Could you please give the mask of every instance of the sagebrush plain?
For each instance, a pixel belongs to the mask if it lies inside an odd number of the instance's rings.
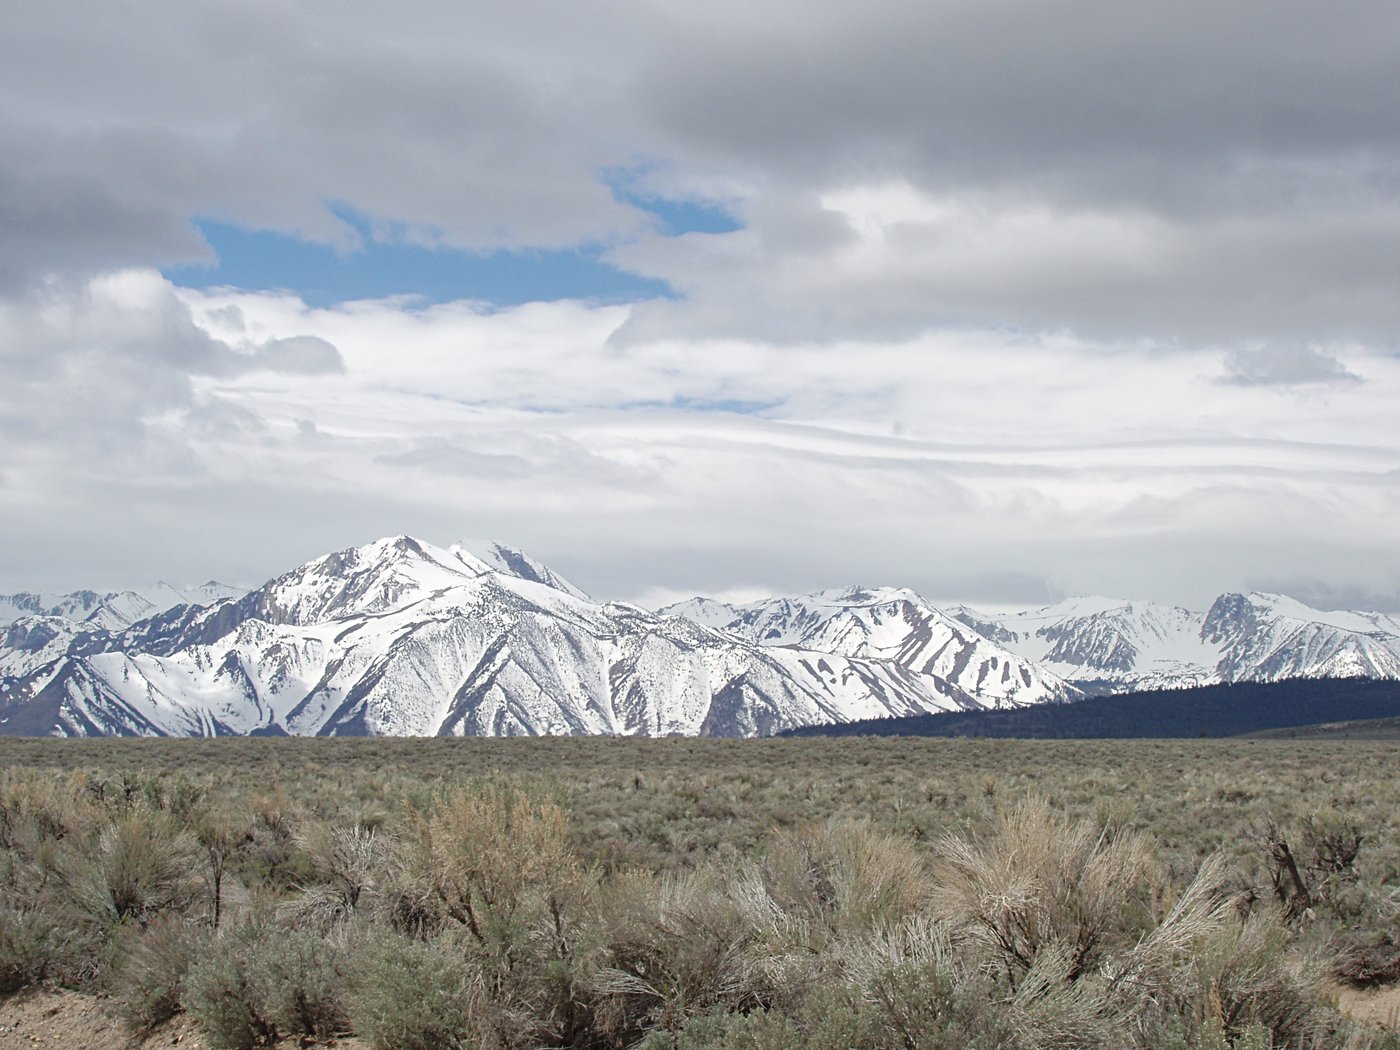
[[[1287,740],[1085,741],[842,739],[33,740],[0,738],[0,992],[47,984],[97,991],[136,1033],[181,1012],[195,1016],[211,1046],[252,1047],[287,1037],[325,1040],[352,1033],[379,1047],[619,1048],[1268,1047],[1400,1047],[1392,1032],[1351,1021],[1334,1007],[1335,988],[1400,978],[1400,756],[1388,742]]]

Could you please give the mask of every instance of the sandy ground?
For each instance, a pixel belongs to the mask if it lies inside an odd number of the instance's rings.
[[[133,1050],[138,1047],[178,1045],[205,1050],[205,1043],[195,1035],[188,1019],[178,1019],[144,1041],[134,1039],[120,1022],[108,1012],[102,1000],[96,997],[67,991],[37,991],[23,993],[0,1003],[0,1050],[14,1050],[44,1046],[72,1048],[76,1050]]]
[[[1335,991],[1339,1007],[1350,1016],[1394,1030],[1400,1030],[1400,984],[1374,988],[1360,989],[1339,986]]]
[[[0,1050],[31,1050],[36,1047],[61,1047],[70,1050],[150,1050],[175,1046],[188,1050],[208,1050],[191,1019],[181,1016],[142,1038],[135,1037],[107,1009],[101,998],[71,991],[28,991],[0,1002]],[[1400,985],[1361,990],[1338,986],[1333,990],[1340,1008],[1355,1018],[1400,1031]],[[363,1040],[348,1038],[331,1043],[342,1050],[370,1050]],[[293,1040],[278,1045],[289,1048],[299,1045]]]
[[[67,1050],[152,1050],[176,1046],[189,1050],[208,1050],[190,1018],[180,1016],[143,1038],[134,1037],[121,1022],[109,1012],[101,998],[68,991],[36,991],[23,993],[0,1003],[0,1050],[31,1050],[36,1047],[61,1047]],[[334,1043],[341,1050],[368,1050],[368,1045],[359,1039],[344,1039]],[[279,1045],[290,1048],[298,1046],[297,1041],[286,1041]]]

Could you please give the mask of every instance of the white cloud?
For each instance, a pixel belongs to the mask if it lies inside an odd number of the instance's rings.
[[[1400,387],[1400,359],[1350,350],[1345,364],[1367,379],[1295,395],[1286,387],[1222,384],[1219,352],[1127,353],[1069,337],[1018,337],[996,332],[929,333],[912,339],[795,346],[736,340],[615,344],[628,309],[556,302],[488,313],[462,305],[421,309],[396,301],[313,310],[288,297],[181,292],[142,274],[112,277],[92,291],[90,329],[129,333],[117,348],[85,355],[87,391],[115,390],[114,411],[142,440],[138,457],[54,430],[19,433],[0,494],[0,514],[26,521],[33,566],[94,568],[101,556],[73,560],[74,507],[103,506],[102,530],[146,576],[174,574],[168,563],[196,566],[188,575],[262,578],[323,550],[402,530],[445,541],[464,534],[493,536],[529,548],[599,596],[631,598],[665,592],[798,590],[860,582],[909,584],[943,597],[1038,600],[1066,592],[1112,592],[1200,603],[1216,590],[1290,576],[1374,591],[1400,590],[1394,576],[1397,449],[1390,418]],[[318,373],[227,367],[294,340],[336,348],[342,368]],[[715,409],[734,402],[769,406],[746,414]]]
[[[155,573],[259,577],[328,548],[382,533],[487,534],[532,548],[600,595],[893,582],[974,598],[1098,590],[1197,600],[1212,589],[1291,579],[1331,593],[1400,594],[1395,540],[1400,236],[1393,47],[1400,8],[1370,1],[1343,16],[1300,0],[1127,9],[1108,0],[1008,8],[980,3],[794,4],[459,5],[424,0],[393,8],[233,2],[45,5],[22,0],[0,45],[0,515],[14,551],[7,587],[136,582]],[[362,302],[313,311],[294,296],[179,293],[149,268],[208,255],[190,221],[205,218],[355,247],[343,208],[369,218],[372,236],[457,248],[602,246],[619,265],[672,282],[682,297],[626,307],[555,301],[495,312],[469,303]],[[613,198],[605,180],[619,169],[637,172],[638,190],[723,200],[745,223],[736,233],[663,237],[649,216]]]

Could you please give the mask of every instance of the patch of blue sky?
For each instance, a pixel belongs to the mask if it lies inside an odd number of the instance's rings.
[[[666,197],[645,188],[649,177],[660,168],[653,165],[642,165],[632,168],[614,168],[604,172],[603,180],[609,187],[615,199],[650,213],[656,218],[655,229],[666,236],[678,236],[688,233],[720,234],[734,232],[743,228],[743,224],[730,208],[718,202],[695,199]]]
[[[416,244],[391,232],[386,236],[351,209],[336,205],[333,212],[360,234],[360,246],[350,252],[288,234],[205,219],[195,223],[216,256],[215,264],[184,264],[167,268],[163,274],[176,285],[200,289],[231,287],[252,291],[290,291],[315,308],[348,301],[408,296],[428,304],[468,300],[503,308],[528,302],[578,299],[598,303],[623,303],[678,296],[666,281],[622,270],[604,259],[608,247],[595,243],[560,249],[504,250],[477,252]],[[668,199],[629,189],[635,177],[623,171],[607,182],[617,198],[655,216],[654,230],[668,237],[694,232],[723,233],[743,228],[731,213],[718,205],[701,201]]]
[[[667,282],[623,271],[603,260],[604,248],[589,246],[572,249],[478,252],[428,247],[400,241],[363,238],[362,247],[348,252],[269,230],[249,230],[220,222],[202,221],[196,224],[217,257],[217,265],[183,265],[166,269],[165,276],[177,285],[199,289],[229,286],[252,291],[287,290],[315,308],[355,300],[407,296],[429,303],[471,300],[506,307],[533,301],[579,299],[609,304],[675,296]]]

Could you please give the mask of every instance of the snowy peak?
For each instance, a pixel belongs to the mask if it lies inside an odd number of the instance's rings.
[[[938,610],[909,588],[850,588],[731,606],[697,599],[662,610],[671,615],[686,615],[764,646],[799,648],[854,659],[887,662],[909,675],[977,699],[980,704],[1000,706],[1071,698],[1078,691],[973,629]]]
[[[1286,596],[1255,592],[1221,594],[1204,613],[1153,603],[1098,598],[1076,599],[1040,609],[990,616],[963,610],[958,618],[1067,679],[1117,689],[1187,686],[1226,681],[1272,681],[1290,677],[1400,677],[1400,623],[1378,613],[1322,612]]]
[[[490,579],[518,580],[586,600],[586,596],[556,573],[518,549],[495,543],[460,542],[446,549],[405,535],[387,537],[313,560],[268,583],[250,595],[249,611],[268,622],[306,625],[360,616],[377,616],[427,602],[436,606],[469,599]]]
[[[101,630],[119,631],[139,621],[181,605],[207,605],[224,598],[240,595],[244,590],[212,581],[197,587],[185,588],[176,587],[162,581],[151,587],[134,590],[100,593],[87,589],[63,595],[45,595],[25,592],[0,597],[0,626],[11,624],[23,617],[58,617]]]
[[[325,622],[352,616],[378,615],[421,601],[432,593],[458,586],[492,570],[473,557],[432,547],[408,536],[395,536],[325,555],[276,578],[248,596],[257,616],[267,622],[304,625]]]
[[[465,559],[469,558],[480,562],[499,572],[524,580],[541,584],[582,599],[587,599],[588,595],[550,568],[518,548],[494,542],[471,539],[463,539],[452,545],[449,551]]]

